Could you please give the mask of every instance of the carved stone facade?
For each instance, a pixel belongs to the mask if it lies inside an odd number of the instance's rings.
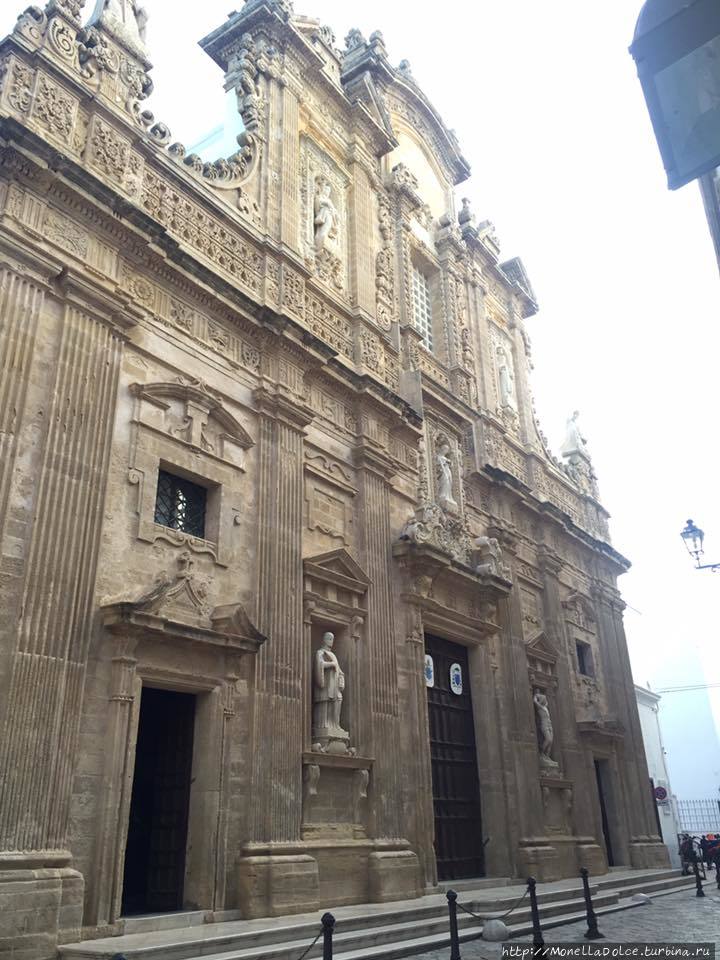
[[[144,105],[152,89],[141,12],[130,0],[102,4],[83,29],[80,0],[53,0],[25,12],[0,47],[0,611],[0,941],[19,957],[51,958],[58,943],[117,934],[137,907],[203,910],[207,919],[270,916],[348,903],[418,897],[438,880],[424,647],[428,635],[466,649],[467,677],[453,663],[452,691],[473,700],[485,873],[551,879],[615,863],[644,868],[667,862],[655,826],[616,584],[627,563],[609,544],[606,514],[585,453],[566,468],[550,454],[533,415],[526,322],[537,308],[521,261],[502,262],[493,225],[455,207],[454,187],[470,173],[457,142],[404,66],[392,67],[380,34],[350,33],[341,53],[327,27],[294,13],[288,0],[250,0],[202,43],[234,91],[245,128],[235,154],[208,162],[188,153]],[[173,795],[178,877],[164,908],[145,900],[154,834],[143,847],[142,771],[153,769],[157,803],[169,803],[163,763],[148,766],[154,731],[163,730],[186,760],[186,794]],[[342,732],[313,739],[313,656],[332,633],[333,705],[320,727]],[[606,834],[595,770],[604,777]]]

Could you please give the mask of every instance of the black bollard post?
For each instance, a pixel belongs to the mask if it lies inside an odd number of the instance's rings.
[[[719,890],[720,888],[720,855],[718,855],[715,860],[716,876],[716,883]]]
[[[448,890],[446,894],[448,904],[450,935],[450,960],[461,960],[457,919],[457,893],[453,890]]]
[[[333,956],[333,935],[335,923],[335,917],[330,913],[326,911],[321,918],[321,923],[323,927],[323,960],[332,960]]]
[[[700,878],[697,856],[696,852],[693,848],[692,860],[696,886],[696,897],[701,898],[705,896],[703,889],[702,882]]]
[[[530,903],[533,931],[533,938],[534,956],[544,956],[544,941],[540,923],[540,919],[537,901],[536,886],[536,878],[530,877],[527,881]]]
[[[593,909],[587,869],[582,867],[580,871],[583,884],[583,890],[586,907],[587,930],[584,936],[587,939],[604,939],[604,935],[600,932],[598,928],[596,915]]]

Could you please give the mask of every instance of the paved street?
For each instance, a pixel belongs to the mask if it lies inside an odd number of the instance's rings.
[[[709,941],[720,947],[720,898],[715,897],[715,891],[708,890],[705,899],[697,899],[692,891],[684,891],[657,898],[651,903],[598,917],[598,926],[609,942],[662,942]],[[502,945],[478,940],[461,944],[461,960],[499,960]],[[587,924],[581,922],[546,930],[545,935],[546,942],[583,942]],[[449,960],[449,947],[442,950],[419,954],[422,960]],[[521,943],[525,939],[518,939],[510,942]]]

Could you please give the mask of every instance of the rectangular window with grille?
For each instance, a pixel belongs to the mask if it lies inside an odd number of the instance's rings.
[[[207,491],[204,487],[161,469],[158,474],[158,483],[154,518],[156,523],[201,538],[205,538],[205,522]]]
[[[422,335],[425,347],[431,352],[433,351],[432,313],[430,289],[427,277],[421,270],[413,266],[412,281],[414,326]]]

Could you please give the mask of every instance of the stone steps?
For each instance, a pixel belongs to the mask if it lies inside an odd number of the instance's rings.
[[[58,952],[61,960],[108,960],[119,952],[129,960],[298,960],[320,930],[319,913],[258,920],[198,924],[198,913],[188,914],[193,925],[167,926],[182,918],[183,914],[134,918],[121,936],[61,946]],[[333,952],[337,960],[360,960],[365,957],[386,960],[444,947],[449,940],[446,896],[434,895],[423,900],[338,908]],[[671,871],[648,871],[644,874],[615,877],[610,875],[593,882],[593,902],[598,915],[636,905],[629,898],[636,892],[658,895],[684,887],[692,888],[694,881]],[[542,926],[548,928],[585,918],[581,883],[577,882],[538,886]],[[484,897],[482,888],[464,892],[459,901],[475,914],[486,919],[503,914],[516,902],[524,888],[515,886],[501,892],[496,887]],[[507,919],[512,936],[525,936],[531,929],[529,904],[526,899]],[[475,939],[482,933],[482,922],[459,910],[458,917],[461,940]],[[307,956],[309,960],[317,960],[322,954],[322,936]]]

